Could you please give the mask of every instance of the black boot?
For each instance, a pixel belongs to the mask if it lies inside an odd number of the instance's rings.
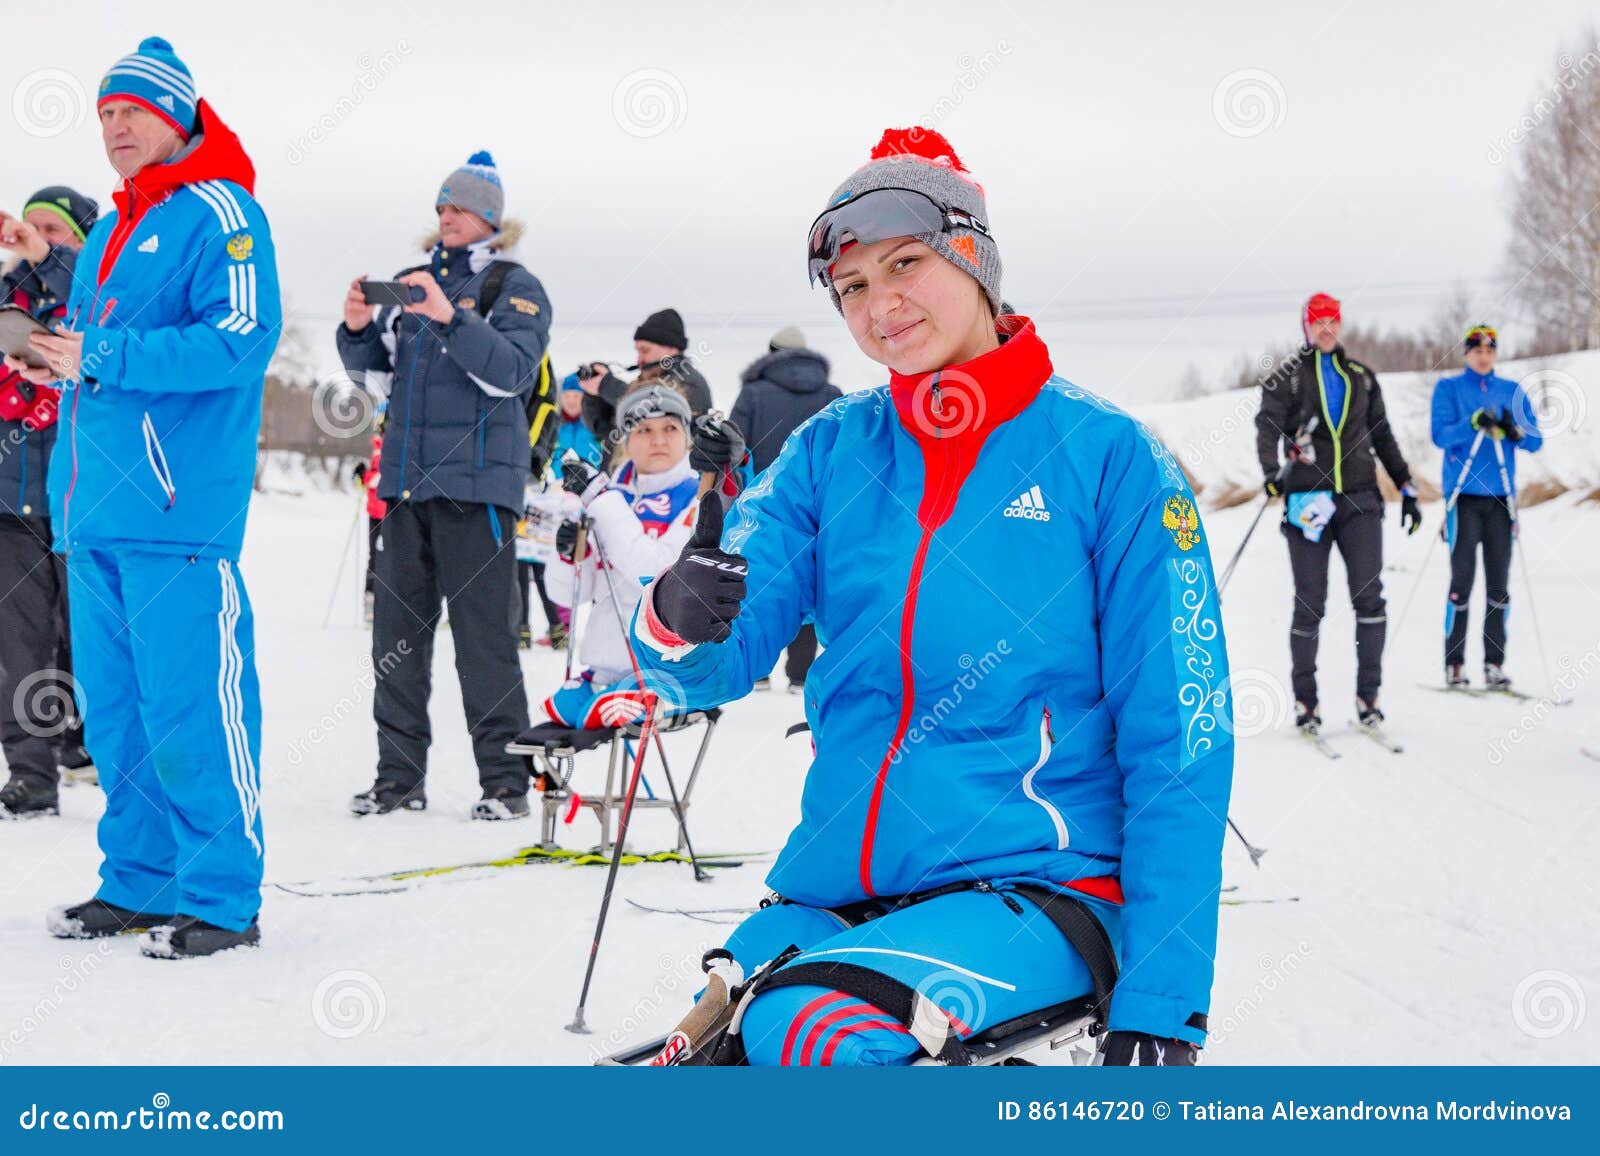
[[[27,819],[59,815],[59,801],[57,787],[29,778],[23,778],[13,775],[0,791],[0,820]]]
[[[191,916],[179,916],[166,923],[153,927],[144,935],[140,947],[142,954],[154,958],[197,958],[238,947],[260,945],[260,931],[256,920],[241,931],[232,931]]]
[[[531,813],[526,791],[520,793],[508,785],[485,789],[482,798],[472,806],[471,818],[482,820],[510,820],[524,818]]]
[[[1301,731],[1312,736],[1319,735],[1322,722],[1315,703],[1296,702],[1295,706],[1296,712],[1296,727]]]
[[[357,815],[379,815],[391,813],[396,810],[421,811],[426,809],[426,797],[421,783],[411,787],[389,780],[380,778],[366,791],[356,795],[350,801],[350,811]]]
[[[1378,708],[1376,699],[1367,700],[1358,696],[1355,701],[1358,715],[1358,722],[1363,726],[1373,726],[1381,724],[1385,721],[1385,714]]]
[[[77,904],[52,910],[46,917],[46,926],[50,933],[59,938],[92,939],[142,931],[173,921],[174,915],[163,913],[139,912],[113,905],[96,898]]]
[[[1464,673],[1463,664],[1449,664],[1446,668],[1446,686],[1450,689],[1467,689],[1470,685],[1470,681]]]

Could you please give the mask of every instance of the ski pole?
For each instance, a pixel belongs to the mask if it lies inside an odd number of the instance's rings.
[[[322,623],[322,629],[326,629],[329,625],[346,565],[348,561],[356,531],[365,508],[365,492],[358,494],[359,501],[342,549],[339,565],[337,569],[329,599]]]
[[[702,882],[711,877],[700,865],[693,849],[687,826],[685,813],[668,763],[661,735],[658,729],[653,736],[679,826],[680,835],[689,857],[695,879]],[[634,653],[627,625],[623,620],[604,550],[600,538],[597,533],[594,538],[601,571],[605,576],[614,615],[632,663],[637,669],[638,665]]]
[[[1229,827],[1242,843],[1250,857],[1253,865],[1258,868],[1260,860],[1266,853],[1266,849],[1256,847],[1250,843],[1236,823],[1232,819],[1230,814],[1226,820]]]
[[[1512,548],[1518,557],[1529,602],[1529,611],[1540,656],[1542,672],[1551,691],[1551,700],[1563,706],[1565,701],[1555,687],[1538,618],[1525,551],[1517,549],[1520,532],[1519,510],[1515,491],[1511,484],[1504,451],[1499,438],[1494,438],[1493,443],[1501,484],[1505,492],[1513,537]]]
[[[1268,506],[1272,500],[1272,494],[1265,495],[1246,533],[1218,581],[1218,594],[1219,600]],[[1281,486],[1298,460],[1296,456],[1289,456],[1280,466],[1273,480],[1275,485]],[[1319,419],[1314,414],[1302,425],[1292,441],[1297,446],[1313,431]]]
[[[1398,636],[1423,581],[1435,547],[1446,533],[1449,516],[1465,486],[1473,461],[1485,437],[1485,431],[1480,428],[1477,432],[1454,487],[1446,499],[1440,533],[1431,539],[1412,587],[1394,627],[1394,634]]]

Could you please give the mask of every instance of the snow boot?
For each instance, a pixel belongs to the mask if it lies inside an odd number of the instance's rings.
[[[1311,736],[1319,736],[1322,721],[1314,703],[1310,704],[1296,702],[1296,727],[1302,732]]]
[[[1385,720],[1385,716],[1377,705],[1376,699],[1370,701],[1362,699],[1358,696],[1355,701],[1359,725],[1370,727],[1381,725]]]
[[[421,811],[426,809],[426,798],[421,783],[409,789],[402,784],[379,778],[369,790],[352,797],[350,804],[351,813],[362,816],[387,814],[397,810]]]
[[[553,651],[565,650],[568,643],[568,629],[564,624],[556,623],[551,625],[544,636],[537,640],[538,645],[549,648]]]
[[[1484,679],[1486,689],[1492,692],[1509,692],[1512,688],[1512,681],[1499,664],[1484,664]]]
[[[472,806],[471,818],[479,820],[501,821],[525,818],[531,813],[526,791],[519,793],[512,787],[501,786],[485,789],[482,798]]]
[[[1462,664],[1451,664],[1446,666],[1445,679],[1447,688],[1455,690],[1459,689],[1463,690],[1470,687],[1470,681],[1464,673],[1464,668]]]
[[[753,685],[753,690],[761,692],[771,691],[772,686],[771,677],[763,677],[757,679]]]
[[[56,786],[42,783],[13,775],[0,791],[0,820],[17,820],[59,815],[59,796]]]
[[[169,959],[205,957],[233,948],[259,946],[260,934],[258,923],[254,920],[242,931],[232,931],[191,916],[179,916],[163,924],[150,928],[142,938],[139,950],[148,957]]]
[[[133,932],[140,932],[173,921],[174,915],[135,911],[110,904],[96,898],[78,904],[54,909],[46,915],[46,926],[51,935],[60,938],[88,939],[108,937]]]

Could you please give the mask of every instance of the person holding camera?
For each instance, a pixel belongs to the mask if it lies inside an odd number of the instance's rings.
[[[526,817],[529,777],[524,762],[504,749],[529,722],[518,652],[515,531],[530,470],[529,396],[541,385],[551,320],[550,302],[538,278],[509,256],[522,228],[503,217],[504,192],[491,155],[480,151],[445,179],[435,201],[439,233],[428,241],[428,259],[386,283],[351,282],[336,342],[345,368],[388,397],[377,497],[388,503],[377,564],[373,643],[378,761],[375,783],[352,799],[351,810],[359,816],[424,809],[433,647],[443,600],[448,602],[460,686],[483,795],[470,812],[476,820]]]
[[[51,384],[34,384],[10,369],[0,369],[0,585],[0,601],[0,744],[4,750],[10,778],[0,790],[0,819],[57,815],[60,768],[79,770],[92,765],[83,745],[81,720],[71,705],[70,682],[71,674],[65,559],[53,551],[46,485],[48,463],[57,435],[60,391]],[[49,326],[64,320],[76,258],[98,215],[98,203],[68,187],[52,185],[29,196],[20,218],[0,212],[0,245],[19,259],[0,276],[0,304],[17,307]]]
[[[637,376],[631,384],[619,379],[605,362],[593,362],[578,369],[579,384],[584,394],[583,417],[594,435],[610,450],[619,441],[616,412],[621,399],[634,388],[655,382],[672,385],[686,398],[693,416],[698,417],[710,410],[713,404],[709,384],[685,352],[688,342],[682,317],[675,309],[667,308],[650,315],[637,327],[634,337]]]

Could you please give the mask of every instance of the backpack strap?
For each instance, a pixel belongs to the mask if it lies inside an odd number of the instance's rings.
[[[480,316],[487,318],[500,294],[507,276],[511,270],[522,267],[516,262],[496,258],[487,268],[487,273],[475,307]]]

